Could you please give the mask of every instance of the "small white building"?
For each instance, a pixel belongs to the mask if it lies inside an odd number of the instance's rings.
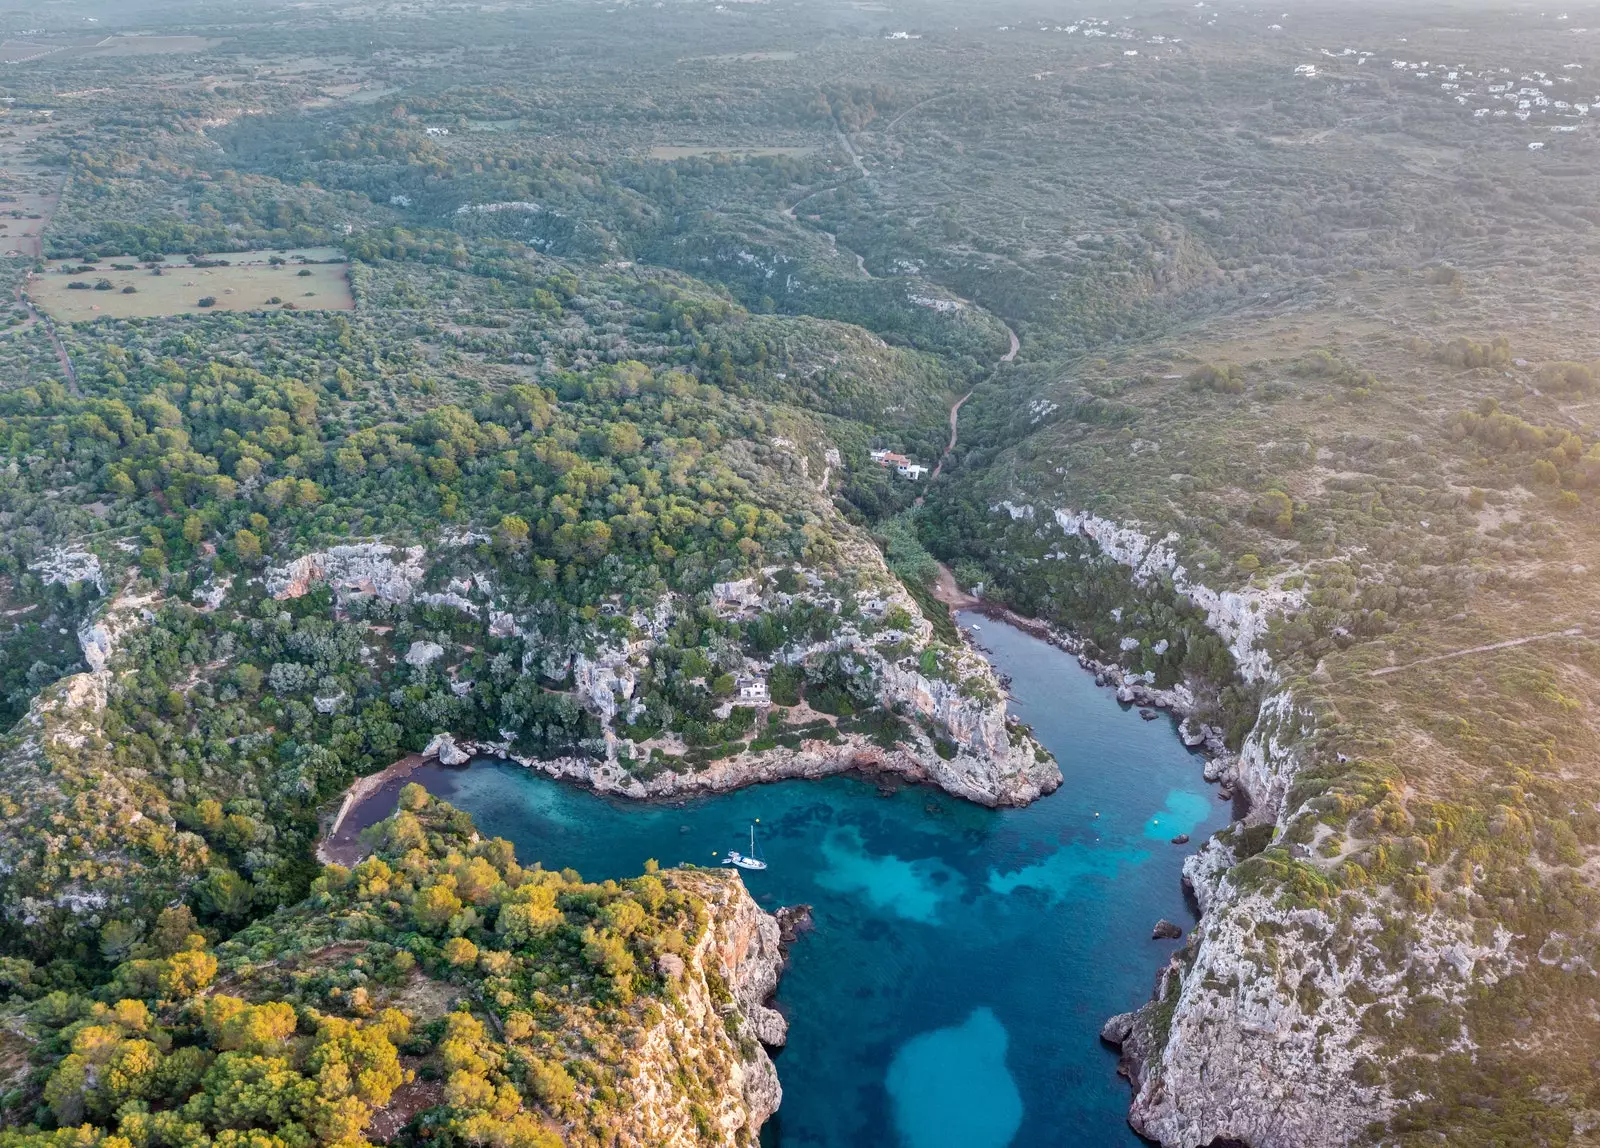
[[[906,462],[897,466],[897,473],[902,477],[915,481],[922,479],[928,472],[928,468],[920,464]]]
[[[770,704],[770,695],[768,685],[764,678],[751,676],[741,676],[737,681],[737,694],[739,701],[761,705]]]

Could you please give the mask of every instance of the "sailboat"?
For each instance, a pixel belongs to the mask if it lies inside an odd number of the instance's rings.
[[[750,830],[750,851],[748,855],[730,850],[721,863],[725,865],[731,865],[750,870],[763,870],[767,869],[767,863],[760,858],[754,827],[756,822],[752,822]]]

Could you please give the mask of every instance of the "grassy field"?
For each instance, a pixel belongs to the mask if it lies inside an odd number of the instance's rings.
[[[75,260],[50,261],[45,272],[30,279],[29,291],[36,304],[58,321],[73,322],[103,318],[153,317],[207,311],[248,311],[291,306],[295,309],[348,310],[354,306],[345,263],[297,262],[332,258],[332,249],[309,249],[304,251],[229,253],[210,257],[228,260],[229,266],[201,268],[170,255],[159,269],[140,265],[134,270],[115,270],[114,265],[128,267],[127,259],[101,260],[91,272]],[[268,261],[275,256],[290,261],[276,267]],[[214,299],[209,308],[199,305],[202,298]],[[74,282],[91,284],[88,289],[71,287]],[[96,289],[104,281],[111,286]]]

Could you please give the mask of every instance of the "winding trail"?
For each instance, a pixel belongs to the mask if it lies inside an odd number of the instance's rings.
[[[1367,677],[1379,677],[1408,670],[1425,665],[1478,653],[1490,652],[1555,638],[1584,636],[1583,626],[1575,626],[1568,629],[1478,646],[1424,658],[1402,665],[1387,667],[1369,671]]]
[[[69,354],[61,340],[53,321],[38,312],[29,298],[23,298],[20,286],[18,293],[32,318],[43,326],[55,351],[70,393],[76,398],[83,398],[76,371]]]
[[[929,477],[930,484],[938,478],[942,472],[942,467],[957,444],[959,411],[963,404],[971,397],[974,392],[969,391],[951,405],[949,416],[950,436],[946,447]],[[1013,362],[1020,348],[1020,341],[1014,330],[1006,323],[1006,328],[1009,339],[1009,350],[1000,358],[999,362]],[[922,506],[924,499],[920,495],[913,505]]]

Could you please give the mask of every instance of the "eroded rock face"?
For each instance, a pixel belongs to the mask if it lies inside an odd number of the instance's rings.
[[[134,595],[126,586],[105,607],[97,617],[85,622],[80,628],[77,635],[84,659],[92,672],[105,671],[115,653],[119,637],[152,618],[159,599],[156,594]]]
[[[416,668],[424,668],[443,656],[444,650],[442,646],[435,642],[423,640],[416,640],[410,646],[403,660],[408,664]]]
[[[102,594],[106,591],[102,566],[97,556],[87,551],[64,549],[55,549],[38,562],[29,565],[29,570],[37,574],[45,585],[59,584],[68,585],[83,582],[93,583]]]
[[[1240,884],[1232,844],[1214,839],[1185,861],[1184,878],[1203,912],[1199,926],[1160,972],[1150,1004],[1107,1021],[1101,1036],[1122,1049],[1120,1068],[1135,1086],[1129,1121],[1138,1132],[1173,1148],[1197,1148],[1217,1142],[1249,1144],[1253,1148],[1343,1148],[1392,1111],[1398,1099],[1357,1067],[1380,1052],[1361,1024],[1368,1009],[1404,1016],[1416,983],[1452,1002],[1515,969],[1509,933],[1475,939],[1465,925],[1436,914],[1409,918],[1416,935],[1400,954],[1380,943],[1385,908],[1347,893],[1339,906],[1342,924],[1320,909],[1281,904],[1276,889]],[[1064,531],[1089,538],[1141,583],[1159,573],[1206,613],[1209,627],[1227,641],[1244,677],[1268,687],[1256,724],[1237,756],[1220,755],[1207,765],[1206,777],[1240,789],[1250,799],[1252,831],[1281,833],[1295,811],[1285,807],[1315,720],[1279,682],[1270,660],[1257,644],[1273,617],[1299,608],[1301,592],[1273,588],[1218,592],[1193,580],[1176,559],[1177,535],[1154,538],[1134,524],[1120,524],[1077,511],[1046,511]],[[1147,691],[1124,674],[1106,673],[1124,699],[1145,704]],[[995,506],[1015,519],[1035,519],[1034,507],[1006,502]],[[1211,731],[1182,726],[1185,743],[1211,745]]]
[[[1163,969],[1151,1004],[1108,1024],[1107,1038],[1122,1045],[1122,1067],[1136,1087],[1129,1122],[1141,1133],[1166,1145],[1195,1148],[1218,1141],[1242,1142],[1256,1148],[1339,1148],[1358,1141],[1368,1124],[1387,1118],[1401,1099],[1357,1069],[1364,1062],[1382,1063],[1383,1054],[1362,1023],[1367,1011],[1403,1016],[1415,1003],[1416,985],[1452,1004],[1517,970],[1511,935],[1502,928],[1485,938],[1475,937],[1469,924],[1437,913],[1407,915],[1412,936],[1399,952],[1382,942],[1389,907],[1356,891],[1342,894],[1338,921],[1326,911],[1281,904],[1276,891],[1239,883],[1232,845],[1214,839],[1184,863],[1184,878],[1202,910],[1202,919],[1183,952]],[[1284,804],[1312,730],[1312,717],[1281,689],[1269,697],[1228,775],[1251,799],[1250,823],[1281,833],[1295,811]]]
[[[472,760],[472,753],[458,745],[453,736],[447,733],[443,733],[434,736],[423,750],[420,756],[426,759],[436,759],[442,764],[448,766],[457,766],[466,764]]]
[[[756,1132],[779,1108],[783,1092],[766,1047],[782,1045],[787,1034],[784,1018],[766,1005],[776,989],[782,966],[777,920],[757,907],[736,873],[678,870],[661,876],[700,895],[710,912],[709,926],[698,938],[687,960],[663,957],[662,971],[678,983],[677,1004],[668,1008],[662,1021],[647,1033],[635,1056],[630,1125],[620,1130],[620,1143],[641,1148],[696,1148],[754,1143]],[[700,1102],[711,1118],[709,1135],[698,1128],[682,1080],[685,1074],[712,1082],[714,1095]],[[730,1036],[725,1018],[735,1016],[737,1037]]]
[[[1218,591],[1194,579],[1177,557],[1178,534],[1170,532],[1158,539],[1140,529],[1141,523],[1120,523],[1083,511],[1055,507],[1045,512],[1064,532],[1092,539],[1103,553],[1129,567],[1134,580],[1142,584],[1158,573],[1169,577],[1174,588],[1207,614],[1207,626],[1228,642],[1242,676],[1250,682],[1265,681],[1273,675],[1270,657],[1257,646],[1274,616],[1296,611],[1304,603],[1303,591],[1278,588]],[[1038,516],[1035,506],[1006,501],[996,504],[992,509],[1005,512],[1014,520],[1035,520]]]
[[[600,717],[603,723],[609,724],[617,715],[619,702],[632,699],[637,680],[635,667],[629,662],[629,650],[601,649],[592,657],[579,653],[574,658],[572,666],[575,691],[584,703]]]
[[[951,739],[975,754],[1001,756],[1009,755],[1010,741],[1007,729],[1005,704],[997,683],[990,679],[982,684],[994,689],[988,700],[963,694],[954,682],[930,680],[919,672],[888,663],[882,670],[882,695],[887,701],[905,703],[917,714],[930,718],[945,729]]]
[[[389,602],[409,602],[425,576],[423,547],[404,549],[381,543],[364,543],[338,546],[303,556],[283,566],[268,569],[264,580],[267,591],[276,599],[283,600],[301,597],[317,585],[326,584],[338,591],[372,594]]]
[[[556,779],[574,782],[598,792],[638,800],[660,800],[731,791],[751,785],[794,779],[817,779],[851,771],[891,774],[911,782],[935,785],[954,795],[990,807],[1022,806],[1059,787],[1062,777],[1052,758],[1040,763],[1031,753],[1016,749],[1007,758],[978,757],[962,751],[945,761],[923,737],[910,749],[884,750],[862,734],[845,734],[835,742],[807,739],[796,750],[782,747],[758,753],[748,752],[709,763],[695,771],[659,773],[645,782],[628,772],[618,760],[583,757],[533,759],[516,753],[508,741],[453,741],[468,756],[491,756],[511,760]]]

